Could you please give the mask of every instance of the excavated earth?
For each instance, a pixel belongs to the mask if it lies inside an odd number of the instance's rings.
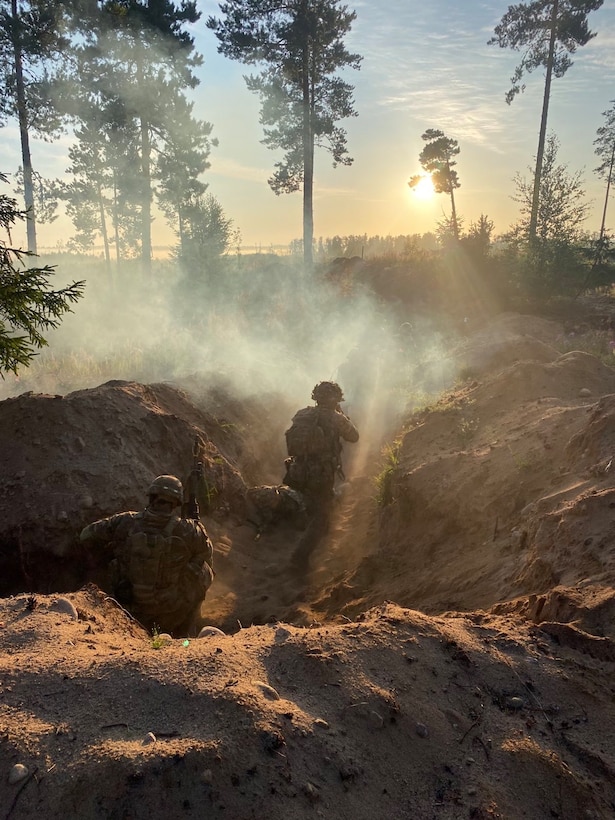
[[[263,522],[255,518],[248,491],[256,485],[279,483],[283,470],[283,433],[295,409],[279,394],[241,399],[229,384],[196,375],[177,384],[114,382],[61,396],[27,393],[0,402],[0,782],[0,816],[7,818],[274,818],[457,820],[461,818],[611,818],[615,816],[615,541],[615,367],[573,345],[561,323],[507,313],[486,324],[449,354],[459,381],[389,430],[387,446],[367,435],[346,456],[347,475],[331,531],[314,553],[309,573],[297,577],[288,559],[301,533],[292,518]],[[160,472],[188,477],[195,444],[206,475],[200,510],[215,547],[215,579],[202,609],[205,636],[166,640],[148,634],[109,596],[102,571],[79,550],[79,529],[102,515],[142,507],[148,482]],[[420,361],[415,370],[417,394],[423,373]]]

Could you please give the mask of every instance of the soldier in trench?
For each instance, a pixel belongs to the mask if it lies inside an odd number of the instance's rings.
[[[284,484],[301,493],[305,501],[308,523],[292,558],[293,567],[300,573],[307,570],[313,550],[329,530],[332,510],[335,499],[335,484],[337,478],[345,479],[342,466],[342,440],[353,443],[359,440],[359,432],[348,416],[343,413],[340,404],[344,399],[342,390],[336,382],[322,381],[313,388],[312,397],[317,405],[301,409],[293,416],[291,427],[285,432],[288,454]]]
[[[183,485],[176,476],[160,475],[149,486],[147,507],[141,512],[123,512],[91,523],[81,531],[80,540],[95,559],[106,558],[109,562],[109,581],[114,597],[149,631],[167,632],[176,637],[196,632],[201,606],[213,578],[213,548],[203,524],[196,520],[181,518],[177,513],[183,502]]]

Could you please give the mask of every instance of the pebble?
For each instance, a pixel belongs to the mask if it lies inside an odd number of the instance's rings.
[[[275,643],[282,643],[286,641],[291,635],[290,631],[282,627],[277,627],[275,633]]]
[[[316,786],[310,782],[306,782],[302,787],[303,792],[308,798],[312,802],[317,802],[320,798],[320,794]]]
[[[592,394],[591,390],[587,388],[581,388],[579,391],[579,396],[582,397],[590,397]]]
[[[142,744],[143,745],[149,745],[156,742],[157,739],[153,732],[148,732],[144,738]]]
[[[211,785],[213,782],[213,773],[211,769],[206,769],[203,773],[202,778],[204,783]]]
[[[9,772],[8,779],[9,784],[15,784],[25,779],[29,775],[29,771],[27,767],[21,763],[17,763],[11,768]]]
[[[272,687],[268,684],[260,681],[253,681],[253,683],[261,692],[268,700],[279,700],[280,696],[278,692]]]
[[[506,699],[506,707],[517,710],[524,708],[525,702],[523,698],[517,696],[513,696]]]
[[[200,631],[197,637],[200,638],[215,636],[225,636],[225,633],[221,630],[213,626],[204,626]]]
[[[314,720],[313,725],[320,728],[327,729],[329,728],[329,725],[327,721],[321,718],[318,718]]]
[[[73,620],[78,620],[78,614],[76,609],[72,602],[66,598],[60,597],[53,602],[50,606],[50,611],[66,614]]]
[[[418,736],[422,738],[425,738],[429,736],[429,731],[426,725],[421,723],[417,723],[415,729]]]

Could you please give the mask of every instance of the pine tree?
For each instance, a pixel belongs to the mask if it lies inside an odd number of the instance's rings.
[[[85,126],[98,125],[107,136],[107,150],[126,148],[130,157],[136,152],[138,174],[119,174],[114,179],[114,202],[137,202],[140,214],[140,235],[142,270],[146,275],[150,271],[152,252],[152,204],[158,173],[167,174],[164,195],[168,192],[168,172],[158,167],[157,158],[185,153],[179,134],[183,125],[194,134],[199,155],[198,162],[191,158],[195,175],[207,167],[206,158],[209,152],[211,124],[191,120],[191,106],[185,98],[186,92],[199,84],[193,70],[202,63],[202,57],[194,51],[194,40],[185,29],[186,24],[195,22],[201,17],[194,2],[173,3],[168,0],[107,0],[87,26],[79,31],[82,42],[77,48],[78,70],[63,98],[68,113]],[[110,165],[123,171],[121,157],[117,154]],[[99,122],[100,111],[106,112],[106,118]],[[174,139],[179,140],[179,147],[173,148]],[[123,134],[122,140],[115,139],[118,134]]]
[[[30,145],[30,134],[50,135],[60,130],[61,122],[53,105],[50,92],[53,84],[53,62],[61,61],[68,44],[64,31],[65,14],[70,3],[59,3],[48,0],[0,0],[0,124],[8,119],[14,119],[18,121],[21,149],[28,252],[37,253],[36,218],[33,170]]]
[[[540,188],[547,129],[547,123],[552,77],[561,78],[572,64],[569,54],[574,54],[578,46],[583,46],[596,35],[588,29],[587,16],[591,11],[599,9],[603,4],[603,0],[534,0],[528,3],[520,3],[509,7],[488,43],[515,50],[523,50],[523,56],[511,79],[511,88],[506,95],[506,101],[509,105],[516,95],[526,88],[520,83],[524,73],[530,73],[540,67],[544,67],[546,72],[538,147],[536,161],[528,235],[530,241],[534,241],[537,233]]]
[[[261,121],[264,127],[264,144],[269,148],[284,151],[284,158],[275,164],[275,170],[268,182],[275,194],[289,193],[303,189],[303,249],[305,266],[311,268],[314,236],[313,211],[314,161],[315,147],[324,147],[333,157],[333,166],[351,164],[353,160],[347,153],[347,133],[336,122],[355,115],[352,87],[336,74],[341,68],[359,68],[361,57],[348,51],[344,44],[344,39],[357,15],[335,0],[290,0],[286,5],[275,5],[266,0],[229,0],[220,5],[222,18],[209,17],[207,24],[219,40],[219,52],[230,58],[249,65],[260,65],[264,68],[259,75],[246,78],[248,88],[261,98]]]
[[[17,221],[25,219],[26,212],[18,208],[16,200],[0,193],[0,230],[7,235],[7,241],[0,239],[0,372],[18,372],[19,368],[27,366],[36,354],[36,350],[46,346],[47,342],[43,335],[44,331],[58,327],[61,318],[82,295],[84,282],[75,282],[63,289],[55,290],[49,288],[49,279],[54,273],[54,268],[49,266],[27,268],[24,262],[34,254],[11,246],[11,229]],[[5,174],[0,173],[0,182],[8,182]]]
[[[612,183],[615,164],[615,100],[613,100],[610,109],[603,112],[605,123],[597,129],[597,137],[594,141],[595,153],[601,160],[600,165],[594,170],[601,178],[606,180],[606,190],[598,243],[599,249],[604,244],[607,210]]]
[[[419,155],[419,162],[424,169],[430,175],[434,189],[438,193],[449,193],[451,201],[451,218],[449,222],[449,226],[456,241],[459,242],[459,223],[456,211],[454,192],[460,185],[457,172],[454,168],[457,162],[454,158],[461,152],[457,140],[446,137],[442,131],[429,129],[420,137],[427,143]],[[421,180],[421,175],[415,175],[409,180],[408,185],[413,189]]]

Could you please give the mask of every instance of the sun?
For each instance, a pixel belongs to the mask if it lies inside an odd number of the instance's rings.
[[[412,190],[419,199],[430,199],[435,193],[431,175],[423,175]]]

